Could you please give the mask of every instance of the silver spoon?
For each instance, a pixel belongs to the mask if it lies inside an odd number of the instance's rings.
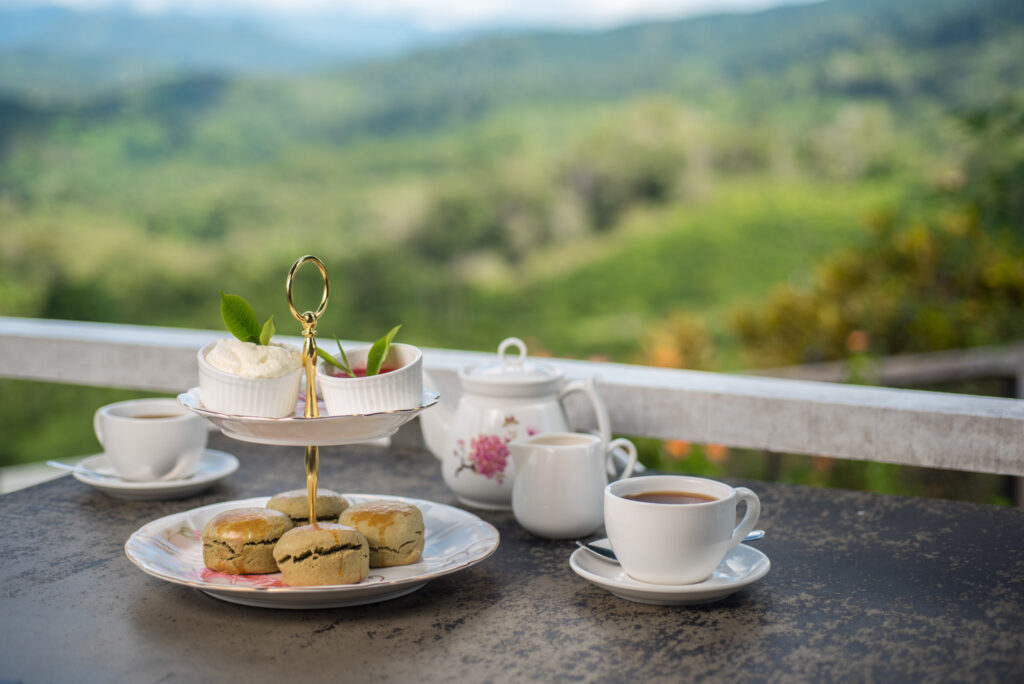
[[[71,465],[53,460],[48,460],[45,465],[58,469],[70,472],[74,472],[89,476],[110,479],[122,479],[115,475],[100,472],[78,465]]]
[[[588,542],[577,541],[575,543],[581,548],[586,550],[596,555],[605,560],[613,561],[617,563],[618,559],[612,550],[594,545]],[[753,530],[744,537],[742,542],[747,542],[760,539],[765,536],[765,530]]]

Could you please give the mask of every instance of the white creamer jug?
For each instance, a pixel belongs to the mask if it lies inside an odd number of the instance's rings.
[[[622,438],[605,443],[597,436],[585,433],[550,433],[512,442],[510,448],[517,472],[513,493],[513,510],[516,520],[526,529],[536,535],[553,539],[579,538],[589,536],[602,526],[604,519],[604,490],[608,482],[608,470],[613,467],[612,456],[615,449],[622,448],[627,452],[626,464],[616,479],[630,477],[636,462],[638,452],[629,440]]]

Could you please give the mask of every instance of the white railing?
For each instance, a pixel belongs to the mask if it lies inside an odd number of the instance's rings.
[[[620,364],[547,359],[571,377],[596,376],[612,420],[612,428],[616,433],[785,452],[1020,476],[1024,476],[1024,401],[1018,400],[645,367]],[[196,349],[224,333],[211,331],[0,317],[0,377],[171,392],[182,391],[197,384]],[[446,401],[456,400],[459,390],[456,372],[462,366],[495,358],[493,354],[425,348],[424,363]],[[590,427],[591,418],[582,403],[569,405],[570,419],[580,428]]]

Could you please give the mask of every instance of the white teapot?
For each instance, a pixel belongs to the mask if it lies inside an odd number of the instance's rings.
[[[538,434],[571,431],[561,400],[570,393],[581,392],[587,395],[594,408],[602,444],[608,445],[610,437],[609,422],[606,409],[596,390],[592,379],[565,382],[562,372],[551,365],[527,360],[526,344],[518,338],[508,338],[498,346],[498,362],[462,368],[458,373],[463,392],[455,409],[441,403],[419,415],[426,446],[441,460],[443,480],[464,505],[491,510],[510,510],[516,468],[509,454],[508,442]],[[518,354],[508,354],[511,346],[518,350]]]

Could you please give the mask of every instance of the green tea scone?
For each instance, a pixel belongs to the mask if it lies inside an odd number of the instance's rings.
[[[369,553],[366,539],[353,528],[335,523],[317,523],[293,528],[283,535],[272,553],[281,572],[283,583],[290,586],[302,586],[348,584],[355,584],[365,579],[369,570]]]
[[[290,517],[280,512],[261,508],[241,508],[226,511],[212,518],[205,526],[202,534],[204,563],[208,569],[231,574],[263,574],[277,572],[278,568],[273,557],[273,550],[281,536],[293,527]]]
[[[412,564],[420,560],[424,546],[424,523],[421,511],[415,505],[394,501],[374,501],[351,505],[339,518],[339,523],[353,527],[365,536],[369,545],[370,559],[370,567],[377,568]]]
[[[304,525],[309,523],[308,497],[306,489],[297,489],[277,494],[267,503],[267,508],[283,512],[291,518],[294,525]],[[348,501],[338,493],[328,489],[318,489],[316,505],[317,521],[336,521],[341,514],[349,505]]]

